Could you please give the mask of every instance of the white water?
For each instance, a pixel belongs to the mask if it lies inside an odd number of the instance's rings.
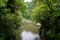
[[[28,31],[24,30],[21,34],[22,39],[20,40],[39,40],[39,35],[37,34],[35,34],[30,31]]]

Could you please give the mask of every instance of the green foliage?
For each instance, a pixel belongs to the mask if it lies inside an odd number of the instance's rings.
[[[41,37],[41,40],[60,40],[60,39],[59,36],[60,38],[59,34],[60,32],[58,31],[60,28],[60,24],[59,26],[60,22],[60,17],[59,19],[60,15],[59,9],[60,11],[60,9],[56,7],[58,5],[58,1],[60,0],[34,0],[34,2],[33,0],[34,4],[36,4],[34,7],[32,12],[33,14],[31,18],[36,21],[37,22],[41,23],[41,25],[42,25],[40,29],[40,33],[39,33]],[[40,2],[38,6],[37,5],[38,2]],[[32,18],[32,17],[33,17],[34,18]]]
[[[22,12],[22,16],[25,18],[28,18],[29,16],[29,11],[28,7],[29,3],[25,3],[25,2],[21,5],[24,7],[21,7]]]
[[[21,26],[22,22],[22,17],[20,13],[19,14],[19,11],[17,15],[5,12],[8,10],[6,9],[1,9],[0,12],[1,13],[0,16],[1,14],[0,19],[0,35],[3,34],[5,34],[1,36],[7,37],[11,37],[10,40],[11,40],[12,36],[16,37],[16,35],[19,35],[14,33],[18,33],[14,31],[19,30],[17,29]],[[5,11],[2,11],[3,10]]]
[[[1,1],[0,10],[0,40],[16,40],[16,37],[20,35],[19,33],[20,33],[18,29],[19,29],[22,23],[22,17],[23,19],[20,7],[20,1],[18,5],[18,2],[15,0],[0,0]],[[21,8],[23,4],[21,2]],[[3,6],[3,4],[4,4],[4,5]]]

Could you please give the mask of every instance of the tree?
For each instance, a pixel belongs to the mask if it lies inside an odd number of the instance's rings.
[[[22,21],[21,8],[23,4],[21,3],[24,3],[20,0],[0,0],[0,5],[1,3],[0,8],[0,38],[2,37],[3,39],[1,39],[2,40],[4,39],[4,40],[16,40],[16,36],[17,37],[19,33],[18,28],[21,26],[22,22]],[[21,5],[21,6],[20,7],[20,5]],[[18,34],[17,35],[17,33],[18,33]]]
[[[60,35],[59,37],[60,33],[58,30],[60,29],[59,25],[60,27],[59,23],[60,23],[59,19],[60,20],[59,18],[60,16],[59,12],[60,14],[59,10],[60,10],[58,7],[57,9],[58,1],[60,0],[34,0],[34,4],[36,4],[38,3],[39,5],[38,6],[36,5],[35,6],[33,10],[34,20],[37,22],[41,23],[41,25],[42,25],[40,29],[40,33],[39,33],[41,37],[41,40],[59,40],[60,38],[59,39]]]

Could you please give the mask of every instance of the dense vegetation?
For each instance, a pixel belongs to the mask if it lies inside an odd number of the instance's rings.
[[[23,7],[25,7],[25,5],[22,0],[0,0],[0,40],[16,40],[16,39],[18,35],[19,34],[18,29],[21,25],[22,23],[22,14],[20,13],[22,13],[21,9],[23,10],[26,10],[21,8],[25,8]],[[18,33],[18,34],[17,35],[17,33]]]
[[[24,2],[24,0],[0,0],[0,40],[19,40],[21,39],[17,37],[21,36],[18,34],[20,33],[19,30],[21,29],[19,29],[22,24],[22,19],[25,18],[29,18],[35,22],[37,22],[41,24],[41,26],[39,30],[39,34],[41,38],[41,40],[60,40],[60,30],[59,32],[60,28],[60,0],[32,0],[32,2],[28,3],[30,2]]]
[[[32,5],[33,3],[33,7],[34,6],[32,11],[31,18],[32,20],[34,18],[35,21],[40,23],[41,25],[41,27],[39,31],[41,32],[39,33],[41,37],[41,40],[60,40],[60,30],[59,32],[60,28],[60,2],[59,4],[60,1],[58,0],[33,0]],[[32,17],[33,17],[33,18],[32,19]]]

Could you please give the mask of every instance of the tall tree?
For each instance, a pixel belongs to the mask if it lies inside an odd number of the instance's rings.
[[[39,5],[38,6],[36,5],[35,6],[33,10],[34,15],[33,13],[34,17],[34,18],[36,21],[37,22],[41,23],[40,33],[39,33],[41,37],[41,40],[59,40],[60,38],[59,39],[60,32],[58,31],[60,28],[59,26],[60,26],[60,25],[58,25],[60,23],[59,19],[60,20],[59,18],[60,16],[59,12],[60,13],[59,11],[60,9],[56,7],[58,7],[57,4],[58,6],[58,2],[60,2],[59,0],[34,0],[34,4],[36,4],[38,3]],[[56,31],[56,29],[57,29],[57,30]]]
[[[18,29],[21,25],[22,21],[21,8],[22,6],[23,8],[22,4],[23,5],[22,3],[24,3],[20,0],[0,0],[0,38],[2,37],[3,39],[1,39],[2,40],[4,39],[4,40],[16,40],[16,38],[18,35],[19,34]],[[24,7],[25,7],[25,6],[24,5]],[[18,34],[17,35],[17,33],[18,33]]]

